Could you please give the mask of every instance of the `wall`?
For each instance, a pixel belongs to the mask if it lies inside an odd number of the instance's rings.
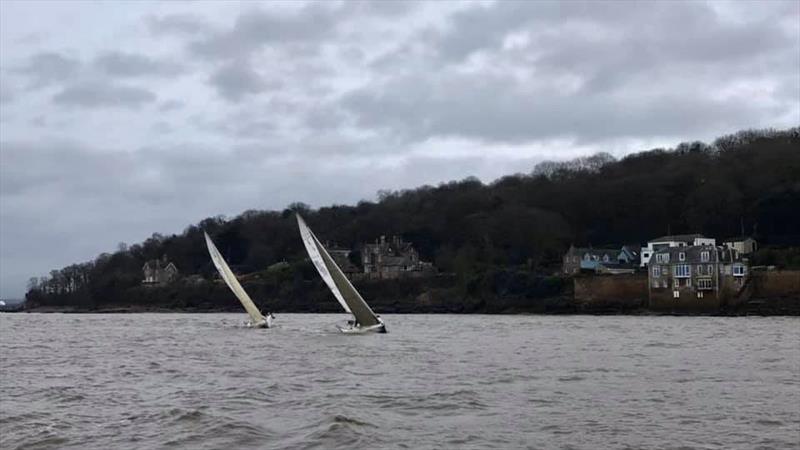
[[[783,297],[794,298],[800,298],[800,270],[783,270],[779,271],[760,271],[752,273],[755,280],[753,292],[753,297],[758,298],[779,298]]]
[[[668,288],[653,288],[650,293],[649,305],[649,309],[653,311],[675,313],[688,313],[715,312],[719,311],[721,304],[716,292],[712,291],[704,291],[702,299],[697,297],[697,294],[693,288],[682,286],[679,288],[680,294],[680,298],[674,298],[673,293],[674,290],[671,283]]]
[[[579,309],[584,311],[601,310],[625,310],[636,309],[646,306],[648,297],[647,274],[632,274],[626,275],[574,277],[574,297]]]

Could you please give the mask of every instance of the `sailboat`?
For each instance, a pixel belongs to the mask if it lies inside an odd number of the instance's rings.
[[[298,213],[297,220],[303,242],[309,256],[320,275],[334,296],[346,312],[352,314],[353,319],[348,321],[347,327],[338,327],[341,332],[351,334],[358,334],[371,332],[386,333],[386,327],[381,318],[375,314],[344,274]]]
[[[204,232],[206,242],[210,256],[221,277],[239,300],[250,317],[250,322],[246,323],[248,327],[259,328],[270,328],[275,317],[270,313],[263,315],[243,288],[207,233]]]

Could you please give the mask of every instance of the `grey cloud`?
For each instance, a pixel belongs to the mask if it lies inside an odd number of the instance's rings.
[[[252,67],[249,62],[242,60],[226,63],[216,70],[209,80],[209,83],[216,89],[218,94],[229,101],[236,102],[240,101],[243,97],[250,94],[255,95],[260,93],[270,87],[276,87],[276,85],[266,83],[262,78]]]
[[[0,102],[5,103],[9,103],[14,100],[15,96],[12,92],[11,88],[6,84],[5,80],[0,79]]]
[[[370,82],[343,97],[343,105],[356,116],[361,129],[378,129],[415,142],[439,136],[468,138],[492,142],[521,143],[556,137],[599,140],[630,137],[704,135],[778,123],[788,112],[797,110],[798,98],[784,98],[775,93],[772,104],[750,101],[735,92],[743,86],[780,85],[786,77],[796,81],[800,58],[800,29],[788,30],[777,26],[787,5],[765,6],[760,17],[729,21],[704,3],[538,2],[500,2],[455,13],[444,30],[424,30],[372,64],[380,74],[394,73],[382,83]],[[503,45],[513,32],[522,32],[529,38],[516,48]],[[466,72],[459,65],[480,51],[486,63],[471,66]],[[793,16],[800,14],[794,5]]]
[[[364,0],[350,0],[344,3],[343,8],[342,15],[358,14],[366,16],[377,16],[395,19],[408,14],[425,3],[421,1],[407,0],[376,1]]]
[[[481,75],[474,77],[448,77],[439,81],[425,81],[413,78],[397,79],[378,89],[357,91],[345,98],[344,103],[357,117],[361,127],[369,129],[380,128],[413,141],[420,141],[435,137],[462,137],[491,142],[519,143],[541,139],[572,137],[585,141],[610,139],[619,137],[668,136],[684,133],[690,134],[719,128],[728,129],[751,126],[766,112],[756,106],[749,106],[697,96],[693,98],[680,93],[672,95],[615,96],[609,95],[564,94],[551,90],[528,92],[519,84],[510,79]]]
[[[472,8],[454,14],[449,21],[450,25],[436,35],[433,43],[442,58],[447,61],[460,61],[476,51],[501,49],[505,37],[516,30],[552,38],[546,43],[556,44],[556,48],[540,46],[554,54],[577,60],[583,52],[564,52],[558,50],[575,50],[570,44],[575,41],[588,44],[608,42],[615,46],[618,54],[624,54],[631,50],[640,50],[638,56],[661,61],[690,59],[706,61],[753,56],[774,46],[797,45],[792,36],[785,36],[775,25],[786,12],[786,4],[765,5],[764,9],[773,12],[758,20],[726,21],[715,12],[710,5],[697,2],[686,2],[679,5],[667,3],[572,1],[568,2],[537,1],[533,2],[498,2],[488,6]],[[590,48],[585,52],[588,56],[587,65],[600,59],[592,58]]]
[[[157,35],[167,35],[171,34],[182,35],[193,35],[209,33],[212,31],[212,27],[201,17],[189,14],[174,14],[159,17],[155,16],[149,16],[146,20],[150,32]]]
[[[182,72],[182,67],[178,64],[173,62],[157,60],[141,54],[121,52],[116,51],[103,53],[97,56],[94,61],[94,65],[101,71],[112,76],[122,77],[153,76],[173,76]]]
[[[30,78],[29,87],[42,87],[54,83],[63,81],[70,78],[77,73],[81,66],[81,61],[55,52],[40,52],[30,57],[24,66],[17,69],[16,72],[26,75]]]
[[[331,34],[336,25],[336,11],[328,6],[317,3],[313,3],[296,12],[281,15],[256,9],[241,13],[231,29],[216,33],[191,43],[190,50],[198,55],[214,59],[232,59],[244,57],[268,44],[278,43],[282,45],[307,41],[316,41]]]
[[[61,105],[88,108],[116,107],[121,108],[138,108],[145,104],[156,101],[156,96],[151,92],[141,88],[124,85],[113,84],[101,81],[95,82],[83,82],[70,85],[66,87],[53,97],[54,102]]]
[[[181,109],[185,107],[185,103],[181,101],[177,100],[167,100],[160,103],[158,109],[162,112],[166,112]]]

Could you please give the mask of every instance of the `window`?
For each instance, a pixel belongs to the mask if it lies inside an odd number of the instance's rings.
[[[678,290],[680,286],[680,281],[678,278],[674,278],[673,281],[673,288],[676,290]]]
[[[674,266],[674,276],[677,278],[685,278],[690,277],[691,273],[690,265],[686,264],[680,264]]]
[[[704,295],[703,291],[698,291],[697,293],[697,297],[698,299],[702,299],[704,296]]]
[[[737,264],[733,266],[733,275],[736,276],[744,276],[745,272],[745,268],[743,265]]]
[[[679,261],[685,261],[685,253],[683,252],[679,252],[678,257]]]
[[[713,288],[713,280],[710,278],[702,278],[697,280],[697,284],[698,290],[712,290]]]
[[[658,280],[654,280],[652,284],[653,288],[659,288],[660,286],[660,285]]]
[[[610,261],[609,260],[609,259],[608,255],[604,255],[603,257],[603,261],[606,262]]]
[[[709,275],[713,275],[714,271],[713,265],[708,265],[707,268],[707,274]]]
[[[701,254],[701,262],[708,262],[710,259],[710,255],[709,251],[702,251]]]
[[[673,297],[677,299],[678,298],[680,298],[680,291],[676,290],[674,291],[673,292]]]
[[[699,275],[703,275],[704,269],[705,268],[701,265],[697,265],[696,268],[696,273]]]
[[[574,256],[573,258],[573,262],[575,263],[579,262],[579,258],[578,256]]]
[[[659,266],[653,266],[652,271],[653,278],[654,277],[660,277],[661,271]]]
[[[686,285],[687,287],[691,287],[691,278],[686,278]]]
[[[656,262],[659,263],[669,263],[669,254],[656,254]]]

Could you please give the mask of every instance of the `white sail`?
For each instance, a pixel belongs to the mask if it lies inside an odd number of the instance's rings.
[[[204,232],[206,242],[211,258],[221,277],[231,290],[240,301],[250,317],[253,324],[264,322],[265,318],[241,285],[235,275],[230,269],[226,262],[206,232]]]
[[[323,280],[337,300],[347,313],[351,313],[350,308],[344,299],[339,289],[336,285],[326,265],[320,252],[317,247],[315,237],[299,214],[296,215],[303,243],[312,262],[318,271]]]
[[[320,242],[298,214],[297,220],[305,246],[316,268],[334,295],[347,312],[351,312],[361,327],[374,327],[383,324],[353,286]]]

